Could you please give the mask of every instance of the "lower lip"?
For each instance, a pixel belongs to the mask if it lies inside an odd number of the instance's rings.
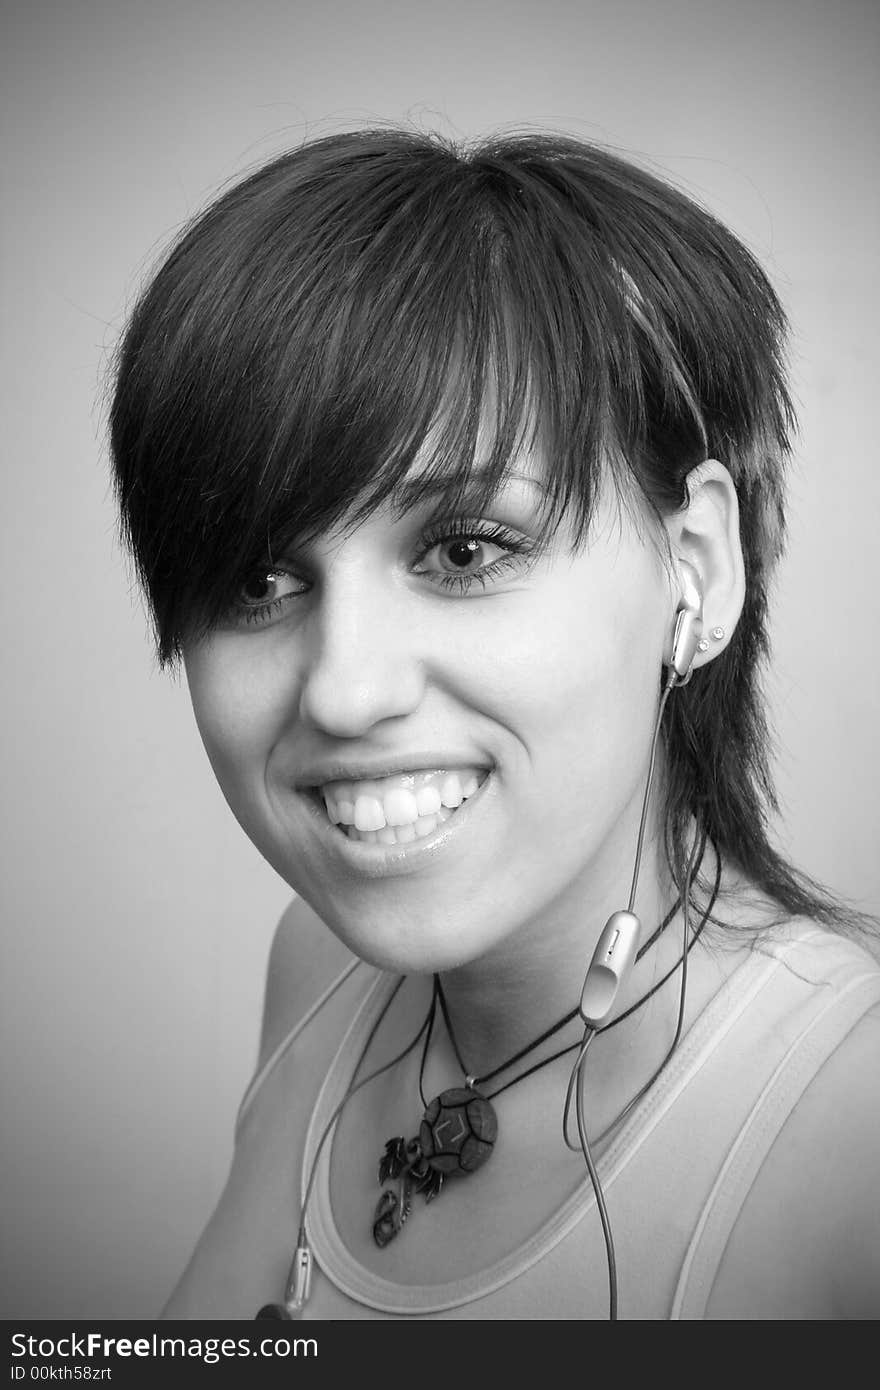
[[[434,858],[456,839],[460,830],[466,829],[473,814],[473,808],[481,801],[493,775],[490,771],[473,795],[464,800],[448,819],[439,825],[427,836],[407,843],[391,845],[353,839],[330,821],[322,798],[308,798],[311,811],[316,818],[323,842],[331,853],[338,857],[341,862],[368,877],[378,877],[415,871],[427,861]]]

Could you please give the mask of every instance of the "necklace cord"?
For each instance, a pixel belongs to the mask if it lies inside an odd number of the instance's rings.
[[[371,1072],[348,1088],[342,1099],[334,1109],[321,1134],[314,1153],[301,1205],[297,1243],[288,1277],[284,1305],[268,1305],[256,1316],[288,1319],[297,1316],[308,1298],[311,1278],[312,1255],[306,1228],[306,1213],[318,1168],[318,1163],[325,1144],[343,1108],[357,1091],[399,1063],[415,1048],[423,1034],[427,1036],[422,1061],[422,1070],[436,1012],[437,994],[435,988],[429,1010],[417,1033],[407,1047],[385,1064]],[[401,977],[396,983],[369,1031],[361,1057],[365,1056],[402,985],[405,977]]]
[[[720,887],[721,861],[716,848],[716,879],[709,903],[691,940],[687,943],[689,898],[695,859],[698,868],[705,850],[707,836],[704,831],[699,847],[689,862],[684,891],[639,953],[637,959],[651,946],[670,923],[679,905],[683,905],[685,947],[681,958],[645,995],[621,1015],[599,1029],[587,1029],[582,1040],[542,1061],[485,1097],[491,1099],[510,1086],[579,1046],[581,1050],[572,1071],[566,1100],[563,1133],[568,1147],[567,1124],[572,1089],[577,1086],[576,1106],[580,1145],[593,1184],[605,1236],[612,1290],[612,1317],[616,1318],[616,1267],[610,1226],[583,1119],[581,1088],[578,1084],[590,1043],[599,1032],[605,1032],[628,1017],[659,989],[681,964],[683,977],[677,1028],[672,1046],[657,1071],[603,1134],[600,1140],[625,1117],[658,1077],[671,1056],[680,1036],[683,1019],[687,956],[702,931],[714,905]],[[424,1036],[419,1079],[420,1095],[425,1104],[423,1084],[427,1054],[435,1020],[438,1001],[458,1061],[466,1074],[466,1068],[457,1046],[439,976],[435,975],[431,1004],[424,1020],[412,1040],[400,1053],[350,1086],[328,1119],[315,1150],[301,1206],[298,1243],[293,1263],[310,1268],[311,1255],[306,1228],[306,1213],[324,1146],[343,1108],[356,1092],[404,1060]],[[369,1031],[361,1056],[366,1055],[405,979],[401,977],[396,983]],[[484,1078],[489,1079],[510,1067],[531,1049],[554,1034],[577,1014],[575,1010],[535,1041]]]
[[[683,919],[682,956],[651,989],[624,1012],[600,1028],[587,1025],[581,1041],[557,1051],[483,1097],[486,1102],[579,1046],[578,1056],[570,1073],[563,1114],[563,1138],[567,1147],[574,1148],[567,1135],[572,1097],[574,1093],[579,1146],[591,1181],[602,1226],[608,1264],[610,1320],[617,1320],[617,1274],[613,1239],[602,1188],[591,1149],[584,1113],[584,1078],[588,1051],[594,1038],[629,1017],[658,991],[680,966],[681,978],[677,1024],[672,1042],[657,1070],[594,1142],[601,1142],[622,1123],[664,1070],[680,1041],[684,1018],[689,954],[709,918],[719,891],[722,872],[721,857],[713,841],[716,863],[715,883],[709,902],[692,937],[690,933],[691,884],[702,862],[708,837],[706,830],[696,835],[681,893],[648,940],[635,954],[636,961],[643,957],[669,925],[680,905]],[[497,1067],[479,1078],[470,1075],[458,1046],[439,974],[434,974],[430,1008],[416,1035],[400,1053],[350,1086],[332,1112],[317,1142],[301,1203],[298,1243],[291,1269],[283,1308],[275,1305],[257,1315],[290,1317],[308,1298],[312,1258],[306,1231],[306,1213],[324,1146],[345,1106],[355,1093],[404,1060],[424,1036],[417,1082],[423,1106],[427,1109],[424,1082],[428,1053],[439,1003],[448,1037],[468,1088],[475,1088],[503,1073],[566,1026],[580,1013],[578,1006]],[[659,701],[653,732],[627,911],[633,914],[641,864],[653,778],[663,714],[671,691],[676,683],[672,672]],[[360,1056],[365,1058],[404,981],[403,975],[393,987],[370,1029]]]
[[[424,1092],[424,1071],[438,1003],[458,1062],[466,1076],[467,1069],[458,1047],[439,975],[435,975],[431,1003],[426,1017],[414,1038],[398,1055],[351,1086],[333,1111],[318,1141],[301,1207],[298,1242],[300,1247],[307,1247],[305,1216],[323,1147],[342,1109],[356,1092],[404,1059],[415,1048],[424,1033],[425,1037],[422,1052],[419,1079],[420,1096],[425,1107],[427,1103]],[[491,1072],[473,1082],[485,1082],[513,1065],[535,1047],[552,1036],[577,1015],[577,1007],[537,1039]],[[405,978],[401,977],[372,1025],[363,1049],[363,1056],[367,1053]],[[598,1030],[589,1030],[591,1039],[595,1032],[605,1032],[631,1014],[658,990],[678,967],[679,961],[652,989],[627,1011]],[[512,1085],[579,1046],[577,1042],[535,1065],[485,1098],[491,1100]],[[680,896],[638,954],[637,959],[654,943],[673,918],[682,900]],[[705,833],[700,846],[700,861],[707,841]]]
[[[465,1076],[469,1075],[467,1066],[462,1057],[452,1025],[446,1000],[439,975],[435,974],[434,979],[434,987],[438,996],[440,1007],[447,1033],[457,1060],[462,1072]]]
[[[430,1006],[421,1057],[418,1082],[420,1097],[424,1108],[427,1108],[428,1104],[424,1088],[424,1080],[428,1051],[433,1031],[433,1027],[436,1015],[436,1009],[439,993],[439,977],[435,975],[434,980],[431,1005]]]
[[[689,858],[682,893],[683,915],[683,947],[681,956],[651,989],[626,1011],[596,1031],[602,1033],[615,1026],[633,1013],[665,984],[678,969],[683,969],[676,1029],[671,1045],[660,1064],[648,1080],[593,1143],[602,1142],[629,1114],[656,1081],[666,1066],[679,1042],[683,1023],[689,953],[701,935],[714,907],[720,888],[722,864],[715,845],[716,863],[715,882],[706,907],[696,928],[690,935],[690,897],[695,868],[701,862],[708,837],[705,831],[699,843],[699,852],[696,845]],[[568,1148],[577,1152],[581,1146],[569,1140],[568,1135],[572,1083],[570,1082],[563,1118],[563,1135]],[[584,1065],[580,1057],[574,1066],[572,1075]]]
[[[679,1008],[675,1033],[671,1044],[663,1060],[650,1078],[630,1101],[618,1117],[609,1125],[596,1142],[600,1142],[629,1115],[632,1110],[655,1083],[670,1060],[679,1043],[683,1026],[687,981],[688,956],[710,917],[719,893],[722,873],[722,860],[714,846],[716,857],[716,872],[712,892],[697,927],[688,941],[690,921],[689,905],[693,868],[693,859],[689,863],[685,882],[687,891],[683,913],[683,949],[681,958],[672,970],[682,967],[682,977],[679,995]]]
[[[324,1145],[342,1109],[357,1091],[399,1063],[414,1049],[425,1031],[430,1035],[436,1010],[436,993],[429,1011],[415,1036],[405,1049],[381,1067],[376,1069],[348,1088],[342,1099],[334,1109],[322,1132],[313,1157],[309,1178],[302,1200],[298,1242],[301,1247],[308,1245],[305,1227],[305,1215],[318,1167],[318,1161]],[[402,976],[393,989],[371,1028],[362,1052],[362,1058],[366,1055],[390,1007],[406,977]]]
[[[595,1030],[587,1028],[581,1049],[570,1076],[563,1118],[563,1136],[567,1147],[572,1148],[567,1132],[571,1097],[574,1090],[579,1144],[595,1196],[605,1242],[609,1284],[609,1320],[618,1320],[618,1298],[616,1260],[613,1238],[600,1179],[593,1156],[584,1118],[584,1089],[582,1083],[588,1046],[595,1035]],[[704,831],[698,850],[696,841],[688,863],[682,894],[683,908],[683,936],[681,960],[682,976],[677,1023],[673,1041],[663,1060],[651,1077],[603,1132],[596,1142],[600,1142],[617,1127],[653,1085],[669,1061],[679,1042],[683,1025],[687,978],[687,964],[689,952],[709,917],[719,894],[722,870],[720,854],[713,843],[716,860],[715,882],[707,905],[693,938],[689,941],[691,887],[695,869],[702,857],[707,837]]]
[[[478,1089],[515,1064],[577,1017],[579,1012],[577,1007],[504,1062],[481,1076],[471,1075],[460,1053],[439,976],[434,976],[441,1010],[455,1055],[468,1084]],[[596,1029],[596,1033],[604,1033],[630,1017],[662,987],[683,963],[684,955],[636,1002],[608,1023]],[[493,1100],[505,1090],[580,1046],[582,1038],[538,1062],[491,1092],[484,1094],[486,1100]],[[646,943],[638,951],[636,960],[640,959],[656,942],[675,916],[683,902],[681,893]],[[694,872],[698,871],[703,859],[708,836],[704,830],[700,839]],[[699,938],[705,923],[704,917],[687,946],[688,952]],[[689,890],[691,875],[686,880]]]
[[[448,1035],[459,1066],[472,1087],[479,1087],[492,1080],[550,1038],[578,1016],[579,1010],[577,1006],[512,1056],[488,1072],[478,1076],[469,1073],[460,1051],[450,1017],[448,1006],[439,976],[435,976],[435,988]],[[626,1019],[662,987],[681,964],[680,959],[670,969],[649,991],[625,1011],[595,1031],[603,1033]],[[656,942],[673,920],[684,900],[680,893],[672,905],[646,942],[639,948],[635,960],[640,960]],[[486,1096],[490,1100],[520,1080],[565,1055],[579,1045],[577,1041],[538,1063]],[[704,854],[708,835],[703,831],[695,872],[699,870]],[[702,928],[702,922],[694,935],[691,945],[695,943]]]

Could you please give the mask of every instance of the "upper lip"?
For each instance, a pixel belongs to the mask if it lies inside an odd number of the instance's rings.
[[[297,785],[302,788],[319,787],[331,782],[373,780],[400,773],[461,768],[472,768],[485,771],[490,770],[492,764],[484,758],[459,753],[418,751],[413,753],[366,757],[349,760],[328,760],[311,764],[298,772]]]

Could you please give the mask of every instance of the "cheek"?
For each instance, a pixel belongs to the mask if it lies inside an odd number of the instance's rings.
[[[641,584],[616,585],[609,575],[602,584],[579,585],[576,566],[555,584],[551,600],[519,613],[507,634],[503,660],[497,664],[492,680],[498,703],[506,702],[533,764],[549,758],[563,763],[572,757],[613,758],[628,732],[641,744],[643,729],[650,735],[662,668],[663,605],[653,572],[647,571]]]
[[[532,615],[527,624],[512,631],[503,668],[496,673],[497,709],[506,709],[517,752],[506,780],[521,850],[510,873],[515,892],[528,896],[549,873],[564,882],[592,857],[631,806],[640,806],[659,697],[664,621],[663,597],[650,574],[644,585],[622,592],[609,582],[601,599],[576,590],[573,598]]]
[[[238,660],[234,644],[217,639],[205,642],[193,651],[185,653],[184,662],[195,718],[209,759],[225,796],[235,810],[252,797],[255,789],[263,784],[267,760],[283,726],[289,701],[288,692],[280,675],[252,649],[247,660]]]

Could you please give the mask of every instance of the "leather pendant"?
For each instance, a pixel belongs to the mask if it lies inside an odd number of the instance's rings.
[[[374,1214],[373,1235],[378,1246],[383,1249],[398,1234],[411,1212],[413,1193],[421,1193],[428,1203],[439,1194],[448,1175],[473,1173],[491,1157],[497,1134],[497,1117],[490,1101],[472,1088],[466,1086],[449,1089],[433,1099],[424,1112],[418,1136],[408,1141],[398,1136],[387,1141],[378,1172],[380,1186],[390,1181],[396,1184],[383,1190]]]

